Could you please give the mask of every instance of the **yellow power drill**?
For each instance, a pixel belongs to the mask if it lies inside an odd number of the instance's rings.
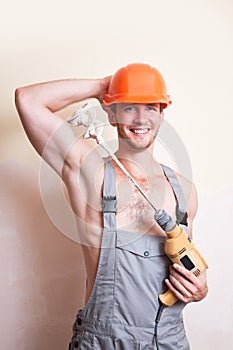
[[[193,242],[192,242],[183,228],[174,223],[174,222],[168,213],[164,210],[157,210],[155,214],[155,219],[167,235],[164,248],[165,252],[172,262],[183,266],[190,271],[192,271],[195,276],[199,276],[201,272],[202,272],[209,267],[203,257],[197,249]],[[170,290],[168,290],[164,293],[159,295],[159,299],[164,306],[170,306],[174,304],[177,300],[176,298]]]

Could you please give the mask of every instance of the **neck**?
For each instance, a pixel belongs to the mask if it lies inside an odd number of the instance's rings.
[[[116,155],[120,161],[126,168],[133,177],[143,177],[153,175],[160,170],[160,166],[159,164],[155,159],[153,155],[153,148],[144,150],[145,151],[136,151],[132,152],[132,150],[130,150],[120,147],[116,153]]]

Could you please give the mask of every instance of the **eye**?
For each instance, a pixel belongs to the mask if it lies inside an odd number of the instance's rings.
[[[124,109],[124,111],[132,112],[136,110],[136,107],[134,106],[126,106]]]

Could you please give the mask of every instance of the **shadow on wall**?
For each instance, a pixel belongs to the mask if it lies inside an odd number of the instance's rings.
[[[1,243],[0,247],[1,261],[0,269],[1,273],[1,288],[0,292],[1,306],[1,313],[0,317],[1,331],[0,341],[1,347],[6,349],[15,348],[19,350],[37,350],[53,348],[59,350],[67,349],[71,333],[71,329],[74,318],[83,301],[84,291],[84,283],[85,273],[81,250],[79,245],[66,237],[57,230],[50,221],[42,205],[38,182],[38,174],[36,169],[20,163],[6,161],[0,165],[0,176],[1,186],[0,211]]]

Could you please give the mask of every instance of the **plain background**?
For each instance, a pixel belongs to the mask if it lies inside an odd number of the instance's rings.
[[[43,175],[43,190],[39,182],[44,169],[39,158],[25,136],[14,106],[14,91],[16,87],[43,81],[65,78],[97,78],[111,74],[121,66],[131,62],[147,62],[157,67],[165,77],[174,104],[166,110],[165,117],[184,144],[192,165],[192,179],[197,186],[199,197],[199,208],[194,227],[194,240],[208,262],[209,295],[203,302],[188,305],[185,311],[185,320],[187,331],[193,350],[227,350],[233,346],[232,257],[232,199],[233,189],[232,142],[233,34],[233,5],[231,0],[174,0],[114,1],[108,0],[88,1],[14,1],[10,0],[1,7],[0,20],[0,94],[1,98],[0,109],[1,126],[0,131],[0,166],[1,192],[0,196],[1,260],[0,269],[1,277],[0,300],[1,305],[0,322],[0,349],[36,350],[53,348],[59,350],[66,349],[71,333],[71,328],[74,317],[83,300],[85,272],[79,246],[69,235],[73,228],[67,221],[71,214],[60,215],[61,223],[54,222],[45,205],[62,214],[59,202],[63,200],[57,189],[56,179],[48,172],[47,177]],[[169,152],[160,144],[157,149],[159,160],[166,162]],[[42,192],[46,194],[46,204],[43,200]]]

